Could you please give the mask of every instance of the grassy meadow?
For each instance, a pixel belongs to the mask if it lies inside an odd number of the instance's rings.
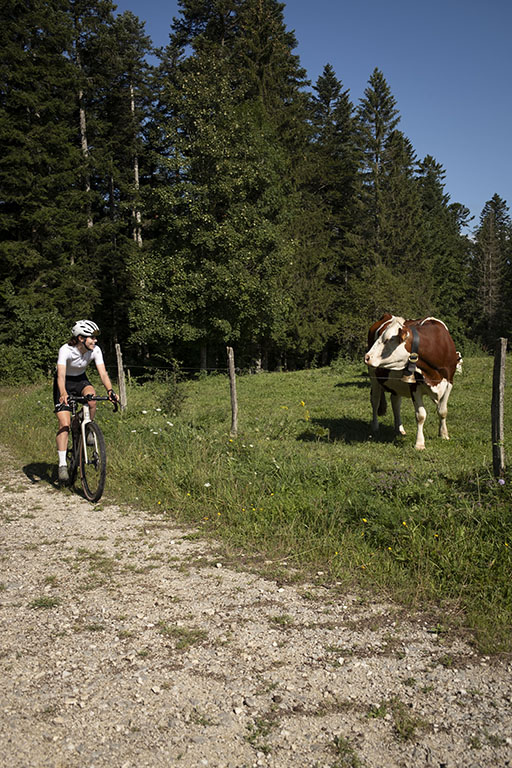
[[[181,383],[179,398],[165,382],[129,386],[127,411],[114,415],[109,405],[99,404],[97,419],[106,436],[109,462],[105,498],[145,507],[160,522],[166,518],[193,525],[201,535],[213,535],[222,541],[226,557],[263,568],[278,580],[306,576],[338,584],[339,591],[359,587],[365,595],[377,594],[429,612],[438,631],[455,627],[473,634],[482,652],[512,650],[512,472],[501,483],[493,478],[490,415],[493,359],[477,357],[464,360],[464,372],[457,376],[448,407],[449,442],[438,439],[435,405],[426,400],[425,452],[414,450],[416,424],[412,404],[405,399],[401,407],[407,436],[395,439],[390,404],[377,438],[371,435],[368,375],[363,364],[340,362],[328,369],[238,376],[239,435],[229,436],[231,421],[229,381],[225,375],[212,375]],[[54,438],[57,422],[51,407],[51,383],[45,385],[0,391],[0,437],[26,469],[49,482],[55,477],[56,456]],[[512,435],[511,369],[507,361],[505,439]]]

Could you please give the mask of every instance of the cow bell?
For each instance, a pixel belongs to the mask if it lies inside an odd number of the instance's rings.
[[[418,361],[419,357],[417,352],[412,352],[409,357],[408,366],[404,370],[401,380],[402,382],[410,384],[416,384],[416,364]]]

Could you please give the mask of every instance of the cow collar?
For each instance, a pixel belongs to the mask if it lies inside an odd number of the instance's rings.
[[[412,335],[412,341],[411,352],[409,356],[408,364],[405,369],[406,373],[406,376],[414,377],[416,370],[416,364],[419,358],[418,352],[419,346],[419,334],[415,326],[410,328]]]

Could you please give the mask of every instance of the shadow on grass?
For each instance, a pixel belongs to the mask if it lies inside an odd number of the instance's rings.
[[[370,390],[370,383],[367,377],[366,380],[356,381],[352,381],[340,382],[334,385],[336,389],[337,388],[347,388],[366,389]]]
[[[377,436],[374,435],[368,422],[360,419],[346,418],[339,419],[312,419],[310,428],[299,435],[297,439],[303,441],[316,441],[354,443],[363,443],[369,440],[379,443],[386,443],[393,442],[396,437],[394,427],[381,424]]]

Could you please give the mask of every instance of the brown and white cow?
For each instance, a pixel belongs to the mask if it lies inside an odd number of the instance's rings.
[[[410,396],[414,404],[417,424],[416,449],[421,450],[425,447],[423,428],[426,416],[423,400],[424,395],[428,395],[436,404],[439,417],[439,435],[445,439],[449,439],[446,423],[447,403],[453,384],[454,372],[461,367],[461,358],[445,324],[441,321],[431,317],[415,320],[406,320],[386,313],[380,320],[373,324],[369,332],[368,343],[369,349],[365,356],[370,376],[373,417],[372,425],[374,432],[378,431],[378,417],[386,411],[385,392],[390,392],[394,417],[395,431],[399,434],[405,434],[401,419],[401,396]]]

